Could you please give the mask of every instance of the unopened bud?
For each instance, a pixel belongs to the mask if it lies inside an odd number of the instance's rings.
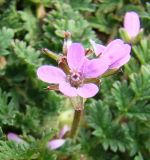
[[[64,38],[65,39],[70,39],[71,37],[71,32],[67,31],[65,31],[63,32]]]
[[[16,134],[12,132],[9,132],[7,136],[8,140],[10,140],[18,143],[22,143],[23,141],[23,139],[22,139]]]
[[[64,37],[63,50],[63,54],[66,55],[67,55],[67,52],[69,48],[72,43],[71,37],[71,33],[67,31],[65,32],[64,33]]]
[[[46,11],[43,5],[41,4],[37,6],[37,17],[40,19],[44,18],[46,15]]]
[[[124,17],[124,28],[122,29],[120,29],[120,34],[123,40],[127,42],[132,44],[136,44],[137,42],[141,40],[143,32],[143,29],[140,28],[140,18],[138,14],[139,13],[137,13],[133,11],[129,11],[131,12],[127,12]]]

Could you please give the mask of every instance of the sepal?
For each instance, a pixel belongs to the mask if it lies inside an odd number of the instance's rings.
[[[112,75],[118,72],[119,72],[119,68],[117,69],[110,69],[101,76],[102,77],[107,77]]]
[[[140,42],[143,36],[143,30],[144,32],[143,28],[141,28],[139,33],[138,33],[136,37],[132,38],[132,36],[131,38],[127,31],[123,28],[120,28],[119,31],[121,38],[126,42],[131,44],[135,44],[139,42],[139,40]]]

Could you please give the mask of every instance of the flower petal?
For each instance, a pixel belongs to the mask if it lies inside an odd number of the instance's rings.
[[[115,63],[116,61],[124,57],[129,52],[126,52],[126,45],[128,45],[123,43],[125,42],[121,41],[123,40],[117,39],[109,43],[107,47],[103,53],[103,56],[106,56],[110,58],[111,64]]]
[[[9,140],[11,140],[16,142],[19,143],[23,142],[23,140],[16,134],[11,132],[7,134],[8,141]]]
[[[64,125],[64,126],[61,130],[59,136],[59,138],[62,138],[69,130],[70,132],[70,127],[68,125]]]
[[[37,71],[37,75],[40,80],[44,81],[44,82],[57,84],[63,81],[65,81],[66,76],[64,72],[60,69],[56,67],[47,65],[42,65],[44,66],[39,67]]]
[[[109,69],[118,69],[129,61],[131,57],[130,53],[129,55],[127,55],[123,58],[119,60],[110,66]]]
[[[59,84],[59,88],[60,92],[61,92],[65,95],[70,97],[74,97],[77,96],[77,92],[76,88],[71,86],[69,83],[65,82]]]
[[[110,63],[110,62],[109,58],[105,56],[104,58],[103,56],[100,58],[90,60],[86,60],[84,63],[83,76],[86,78],[96,78],[103,74],[109,67]]]
[[[48,142],[48,147],[53,150],[54,150],[61,147],[65,142],[65,140],[63,139],[55,139]]]
[[[140,24],[139,15],[135,12],[131,11],[133,12],[128,12],[125,14],[124,21],[124,27],[125,29],[132,38],[136,37],[140,30]]]
[[[129,61],[131,57],[130,53],[131,49],[131,46],[127,44],[124,46],[124,47],[126,54],[125,56],[114,63],[110,65],[109,69],[118,69]]]
[[[84,98],[89,98],[95,96],[99,90],[99,89],[95,84],[89,83],[90,84],[85,84],[81,87],[80,87],[77,89],[78,95]]]
[[[90,41],[90,42],[94,50],[96,56],[98,56],[104,51],[106,47],[102,45],[95,43],[95,41],[91,40]]]
[[[69,48],[68,50],[67,57],[67,61],[70,68],[70,69],[77,70],[82,66],[84,59],[85,55],[85,51],[83,47],[80,43],[72,43]]]

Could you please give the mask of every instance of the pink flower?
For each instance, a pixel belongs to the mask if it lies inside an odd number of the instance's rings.
[[[63,138],[65,134],[69,131],[70,131],[70,127],[68,125],[64,125],[64,126],[60,132],[59,134],[59,138]]]
[[[92,44],[94,51],[97,56],[100,55],[102,55],[99,57],[107,57],[111,60],[110,61],[109,69],[117,69],[121,67],[121,66],[125,64],[129,61],[131,56],[130,54],[131,50],[131,46],[129,44],[125,44],[122,40],[118,39],[111,41],[106,47],[98,44],[96,44],[93,40],[91,44]]]
[[[66,124],[62,129],[59,135],[59,138],[58,139],[54,139],[48,142],[48,148],[49,148],[53,150],[60,148],[65,142],[65,139],[63,139],[64,135],[69,131],[70,131],[70,129]]]
[[[136,12],[130,11],[132,12],[128,12],[125,14],[124,21],[124,27],[130,37],[130,38],[134,39],[140,32],[140,21],[139,16]]]
[[[8,141],[9,140],[14,141],[18,143],[20,143],[24,141],[16,134],[11,132],[7,134]]]
[[[64,95],[72,97],[76,96],[80,96],[84,98],[87,98],[92,97],[96,95],[99,89],[97,85],[93,83],[85,83],[85,80],[91,78],[96,78],[102,75],[108,68],[110,64],[110,61],[108,57],[99,58],[90,60],[85,56],[85,51],[83,47],[80,43],[72,43],[70,47],[68,48],[67,57],[67,63],[69,67],[69,73],[65,73],[63,70],[57,67],[46,65],[44,65],[38,68],[37,73],[38,78],[43,81],[48,83],[57,84],[59,85],[59,91],[63,93]]]
[[[52,151],[53,150],[60,148],[65,142],[65,139],[55,139],[51,140],[48,144],[48,149],[49,147]]]

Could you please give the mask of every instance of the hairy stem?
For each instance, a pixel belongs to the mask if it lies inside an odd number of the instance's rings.
[[[71,129],[70,134],[70,138],[74,138],[76,136],[80,122],[83,112],[83,106],[78,106],[80,107],[75,108],[74,115],[74,117]]]

